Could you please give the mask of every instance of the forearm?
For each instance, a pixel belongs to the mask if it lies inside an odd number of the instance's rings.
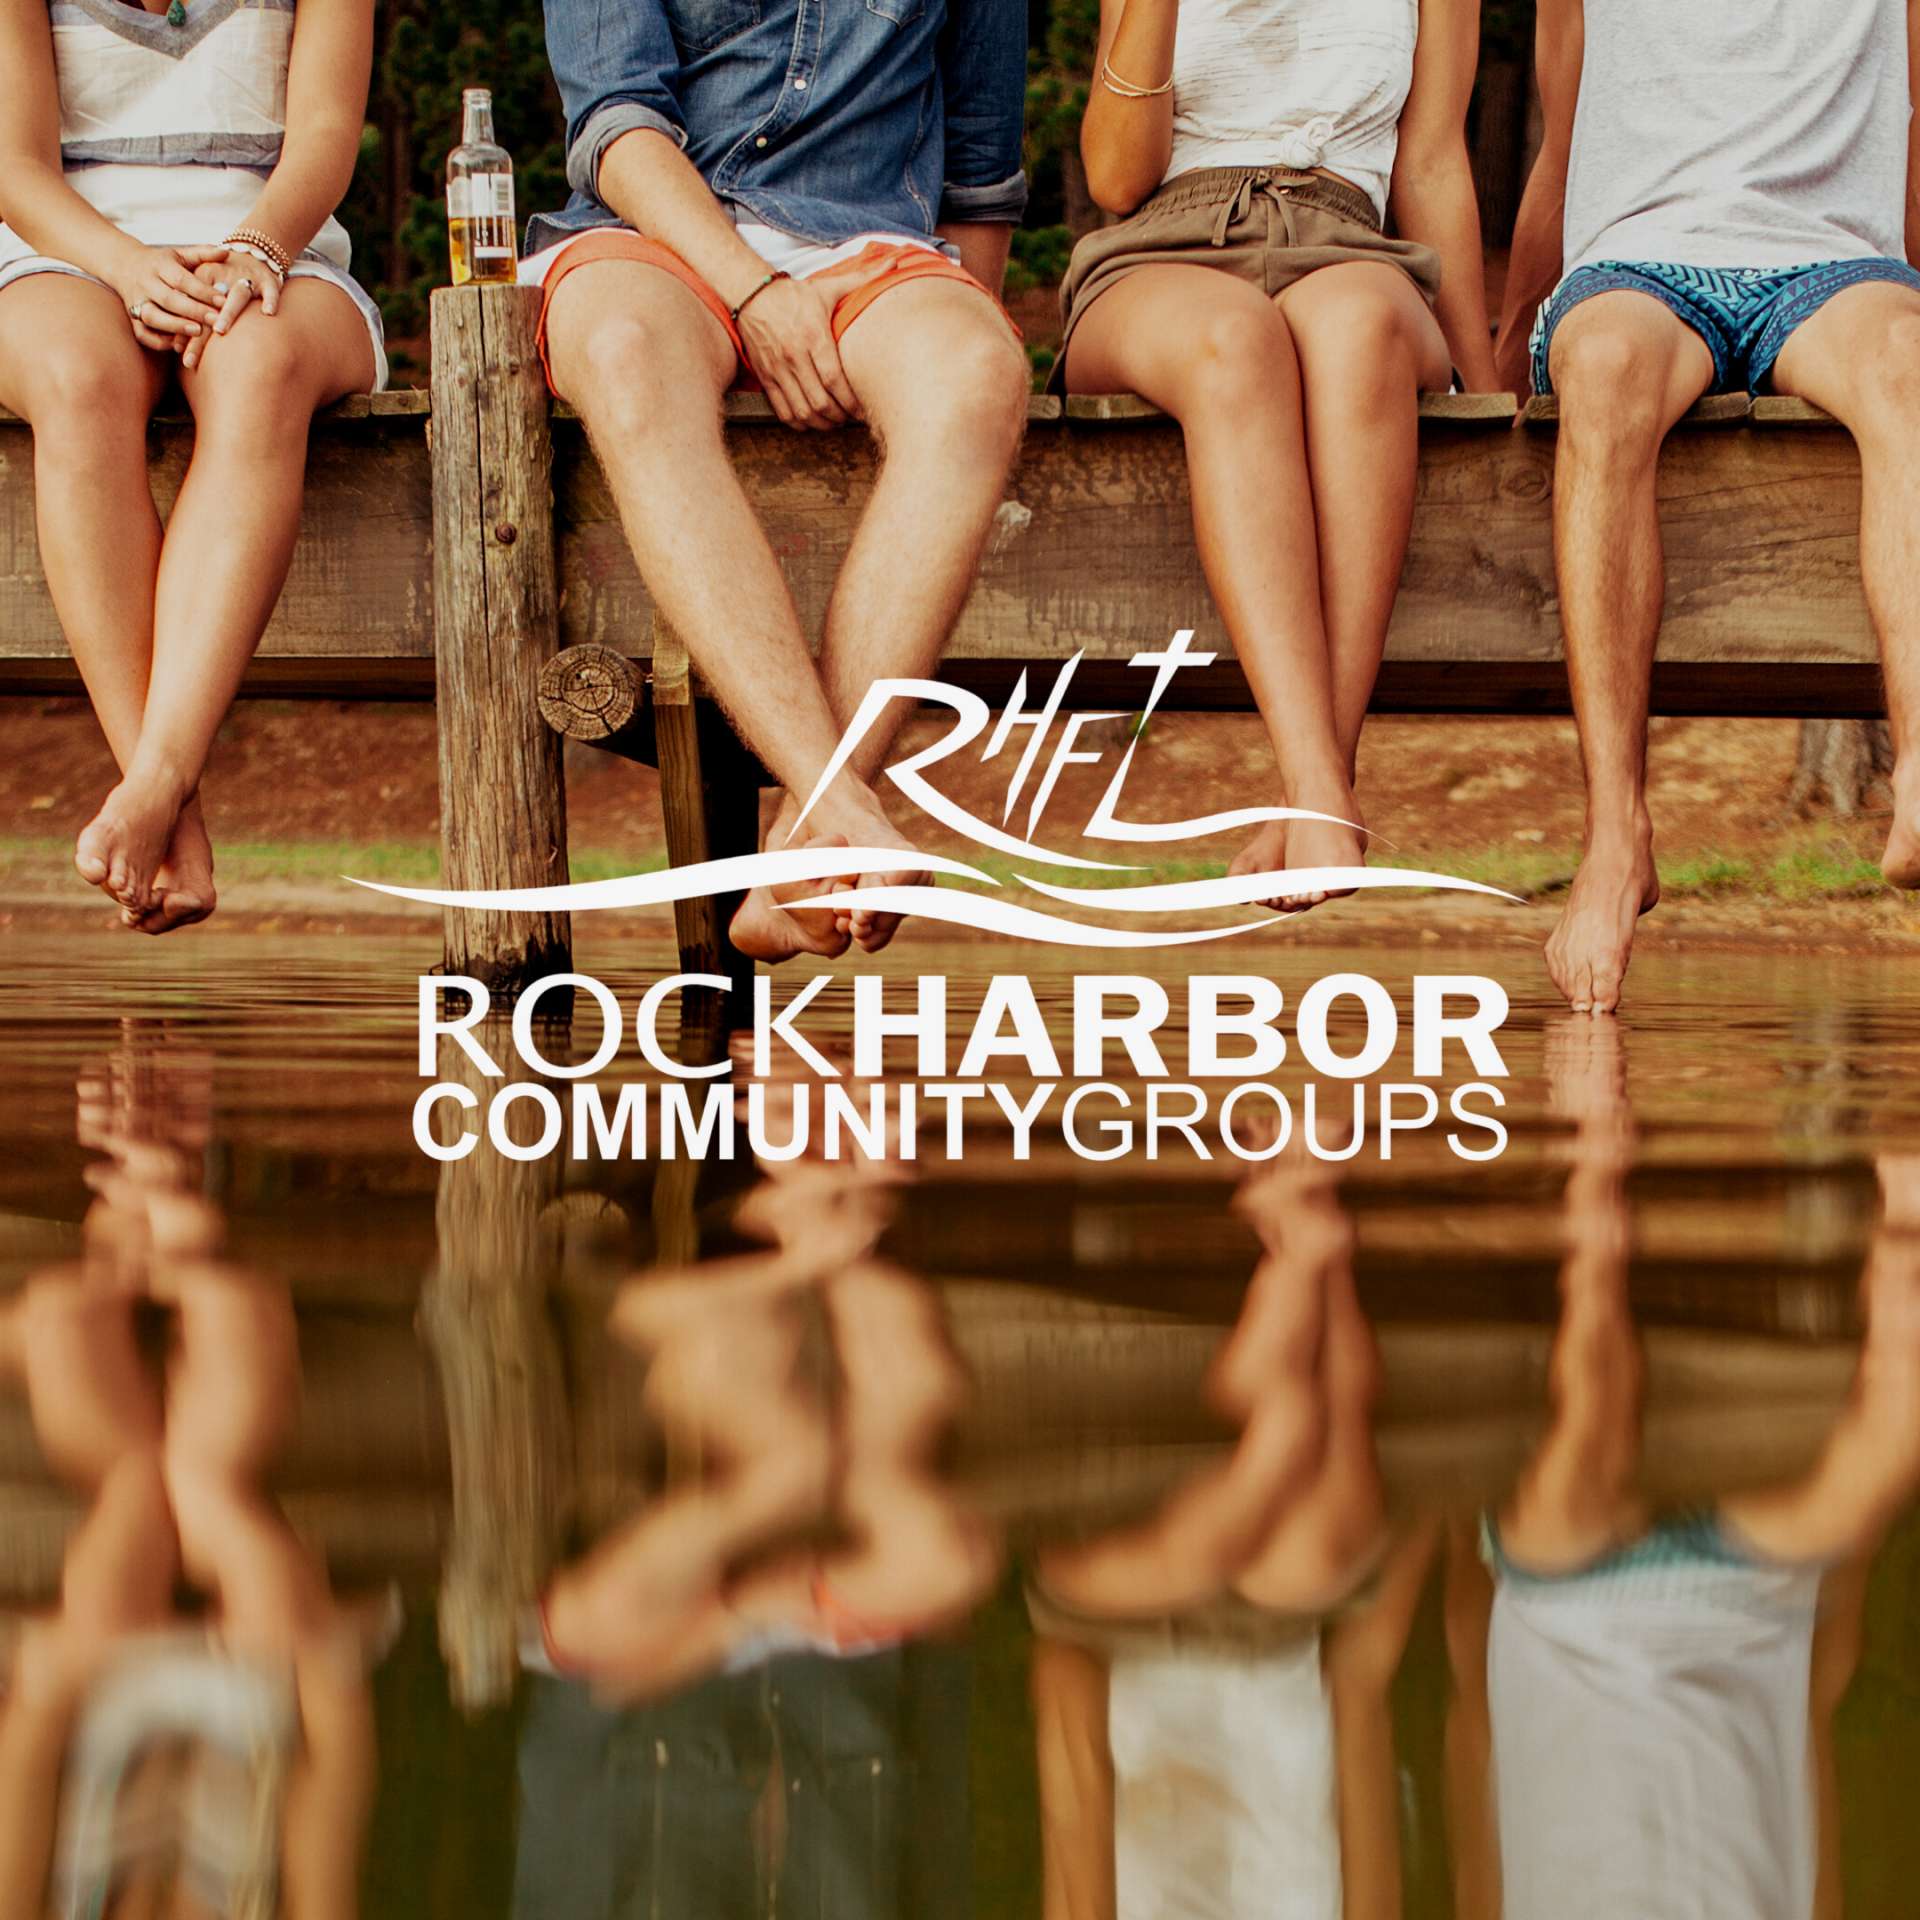
[[[99,213],[70,186],[61,170],[36,160],[16,159],[4,165],[5,199],[0,211],[9,227],[39,253],[71,264],[111,285],[146,249]]]
[[[1171,91],[1136,99],[1116,92],[1102,78],[1109,71],[1125,85],[1144,89],[1161,87],[1172,74],[1177,22],[1176,0],[1129,0],[1100,55],[1081,129],[1081,151],[1091,196],[1103,209],[1124,215],[1132,212],[1159,187],[1171,155],[1173,108]]]
[[[937,237],[958,247],[962,266],[997,298],[1002,291],[1010,247],[1011,225],[1005,222],[968,222],[950,221],[939,224],[936,229]]]
[[[671,138],[647,127],[625,134],[608,147],[600,166],[597,185],[599,199],[637,232],[668,247],[683,260],[731,307],[735,306],[768,274],[765,264],[739,236],[725,210],[696,169]]]
[[[296,134],[290,129],[281,156],[245,224],[262,230],[296,258],[310,243],[347,194],[357,156],[361,125],[343,121],[304,129]]]
[[[1422,163],[1395,170],[1391,205],[1399,235],[1433,248],[1442,258],[1442,282],[1435,308],[1454,366],[1466,392],[1498,391],[1487,311],[1480,226],[1471,172],[1464,144],[1458,144]]]
[[[1496,366],[1506,385],[1524,395],[1532,388],[1528,345],[1537,312],[1549,296],[1561,276],[1565,167],[1544,154],[1529,180],[1516,221],[1501,323],[1495,349]]]

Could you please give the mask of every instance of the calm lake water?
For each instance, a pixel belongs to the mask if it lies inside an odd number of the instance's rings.
[[[1433,1127],[1343,1160],[1199,1158],[1181,1138],[1101,1164],[1067,1150],[1054,1095],[1022,1154],[997,1107],[976,1101],[957,1164],[926,1101],[913,1162],[821,1158],[753,1162],[712,1160],[472,1154],[442,1166],[416,1144],[416,983],[438,943],[190,936],[169,943],[9,934],[0,948],[0,1570],[0,1911],[360,1912],[380,1920],[1181,1916],[1911,1915],[1920,1870],[1920,1074],[1920,1009],[1905,962],[1828,957],[1643,955],[1622,1022],[1576,1020],[1550,1005],[1532,955],[1287,948],[1076,961],[1163,979],[1179,1026],[1187,972],[1273,969],[1291,1006],[1318,975],[1372,972],[1401,1007],[1402,1040],[1376,1081],[1414,1081],[1406,1016],[1417,971],[1505,980],[1503,1155],[1469,1163]],[[944,970],[958,1047],[992,973],[1026,970],[1066,1066],[1076,959],[976,943],[891,960],[890,994]],[[670,951],[586,929],[578,959],[631,1013]],[[845,1068],[854,972],[845,962],[799,1025]],[[1351,1093],[1322,1081],[1319,1140],[1345,1142]],[[627,1045],[599,1084],[662,1081]],[[1141,1113],[1148,1090],[1113,1046],[1105,1070]],[[1020,1105],[1037,1082],[1011,1057],[994,1066]],[[1299,1050],[1268,1078],[1300,1107]]]

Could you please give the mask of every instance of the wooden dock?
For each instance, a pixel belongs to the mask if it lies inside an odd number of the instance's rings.
[[[654,608],[631,560],[597,461],[570,409],[548,405],[532,345],[533,293],[511,288],[442,290],[433,297],[433,389],[343,402],[315,422],[304,527],[287,587],[242,691],[272,698],[437,699],[442,709],[443,870],[452,886],[529,887],[566,877],[560,755],[534,696],[544,668],[550,693],[590,665],[597,699],[625,672],[626,751],[659,754],[653,709],[693,705],[698,724],[669,726],[663,784],[676,859],[749,850],[757,768],[732,745],[668,638],[656,681]],[[1848,717],[1884,710],[1875,645],[1858,578],[1859,468],[1850,435],[1804,402],[1734,396],[1703,401],[1670,437],[1659,469],[1669,588],[1653,688],[1656,712]],[[1126,662],[1186,626],[1218,662],[1178,676],[1168,704],[1221,711],[1250,706],[1245,680],[1210,604],[1195,548],[1178,425],[1134,398],[1032,399],[1025,442],[974,589],[941,672],[994,699],[1084,650],[1067,704],[1138,706],[1144,677]],[[1420,484],[1409,554],[1374,706],[1382,712],[1551,713],[1569,709],[1551,551],[1554,403],[1531,401],[1519,428],[1506,396],[1430,396],[1422,405]],[[830,589],[873,482],[874,446],[863,428],[802,435],[780,427],[761,395],[726,401],[734,457],[809,629],[817,635]],[[80,687],[38,568],[28,429],[0,416],[0,693],[72,693]],[[448,914],[449,961],[505,987],[565,965],[569,939],[561,917]],[[155,494],[168,507],[190,450],[191,420],[162,416],[151,429]],[[600,649],[554,668],[557,652]]]

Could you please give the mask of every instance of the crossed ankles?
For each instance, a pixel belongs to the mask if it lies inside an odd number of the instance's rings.
[[[1294,819],[1266,823],[1230,863],[1229,874],[1235,877],[1311,868],[1364,866],[1369,837],[1350,795],[1341,806],[1324,809],[1338,817],[1330,820]],[[1331,899],[1349,897],[1352,887],[1277,894],[1252,903],[1286,915],[1304,912]]]
[[[206,919],[215,907],[212,855],[196,791],[179,798],[160,782],[127,778],[117,785],[76,841],[75,866],[82,878],[103,890],[121,906],[123,925],[156,935]]]

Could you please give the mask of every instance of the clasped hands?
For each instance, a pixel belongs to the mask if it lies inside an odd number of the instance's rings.
[[[186,370],[195,368],[213,336],[226,333],[255,298],[269,317],[277,311],[285,283],[268,262],[251,251],[224,244],[183,247],[148,247],[117,287],[128,310],[136,339],[148,350],[177,352]]]

